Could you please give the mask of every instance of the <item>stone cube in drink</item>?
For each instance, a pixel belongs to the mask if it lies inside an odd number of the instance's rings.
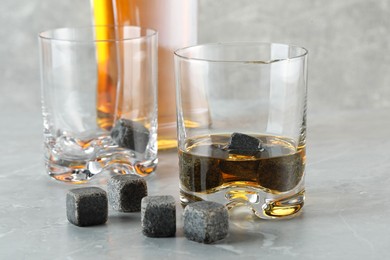
[[[294,196],[298,198],[293,206],[285,204],[286,211],[279,210],[276,214],[272,209],[264,214],[274,215],[284,211],[286,215],[295,214],[302,206],[303,202],[300,198],[303,193],[301,189],[305,166],[305,146],[297,147],[292,139],[276,136],[260,135],[252,137],[260,140],[253,143],[253,153],[236,152],[241,149],[248,151],[248,147],[243,148],[235,144],[231,147],[231,135],[226,134],[201,136],[187,140],[184,149],[180,149],[179,154],[181,189],[181,201],[184,206],[194,201],[223,198],[217,202],[226,202],[226,195],[229,191],[229,200],[234,200],[240,203],[257,200],[263,197],[282,198],[282,194],[291,194],[292,201]],[[222,149],[219,153],[213,150],[217,148]],[[279,206],[280,210],[285,206]]]

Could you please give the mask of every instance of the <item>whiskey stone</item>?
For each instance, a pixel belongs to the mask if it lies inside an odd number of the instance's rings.
[[[115,210],[123,212],[139,212],[141,209],[141,201],[143,197],[147,196],[147,185],[145,180],[140,177],[133,175],[118,175],[112,177],[108,182],[107,186],[108,192],[108,198],[109,202],[113,208]]]
[[[220,160],[218,159],[201,156],[194,155],[186,153],[180,152],[179,155],[179,162],[180,178],[181,184],[184,188],[188,190],[197,192],[209,190],[220,186],[223,182],[222,174],[219,168],[219,164]]]
[[[115,125],[111,132],[111,136],[113,140],[118,146],[129,149],[133,150],[140,153],[144,153],[148,144],[150,134],[148,129],[144,126],[141,123],[125,119],[120,119]]]
[[[66,206],[67,218],[69,222],[80,227],[87,226],[97,225],[106,223],[108,215],[108,207],[107,196],[106,192],[102,189],[97,187],[87,187],[83,188],[78,188],[70,190],[67,194],[66,201]]]
[[[188,205],[187,206],[184,211],[184,234],[187,239],[198,242],[208,244],[215,242],[224,238],[227,236],[229,227],[229,218],[227,209],[221,204],[215,202],[201,201],[199,202],[195,202]]]
[[[261,186],[274,191],[283,192],[288,191],[292,189],[298,185],[301,180],[303,176],[304,170],[304,165],[300,154],[292,154],[294,155],[285,156],[277,158],[273,158],[273,160],[262,160],[259,164],[257,171],[258,181]]]
[[[141,217],[142,231],[145,236],[152,237],[170,237],[175,236],[176,230],[176,210],[175,201],[172,196],[147,196],[142,199],[141,206]]]
[[[255,155],[264,150],[262,147],[261,140],[255,137],[240,133],[239,133],[234,132],[231,136],[230,142],[227,147],[230,152],[235,154],[244,155]]]

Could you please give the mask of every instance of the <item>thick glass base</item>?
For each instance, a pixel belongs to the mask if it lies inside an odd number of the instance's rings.
[[[115,145],[109,136],[101,136],[97,138],[89,139],[88,142],[82,142],[73,138],[61,136],[53,142],[46,142],[45,149],[45,160],[46,170],[49,175],[56,180],[65,182],[76,183],[85,183],[96,175],[105,173],[114,174],[132,174],[145,177],[155,172],[157,166],[158,160],[154,151],[150,149],[143,154],[127,149],[121,148]]]
[[[265,190],[252,187],[247,187],[239,185],[235,185],[223,186],[211,192],[207,193],[193,192],[187,191],[182,188],[180,190],[180,199],[183,206],[193,202],[202,200],[213,201],[223,204],[229,209],[230,209],[240,206],[245,206],[250,208],[257,217],[264,219],[292,218],[299,214],[304,204],[305,195],[305,191],[303,188],[303,184],[297,185],[297,187],[290,191],[281,193],[272,193]]]
[[[78,165],[62,165],[51,162],[46,160],[46,170],[50,177],[54,178],[56,180],[65,182],[69,182],[77,184],[85,183],[92,178],[97,174],[104,174],[104,172],[108,172],[110,174],[132,174],[137,175],[141,177],[145,177],[150,175],[154,173],[157,166],[158,160],[157,158],[150,161],[138,162],[134,165],[129,162],[113,163],[107,165],[100,170],[96,172],[91,171],[91,168],[95,167],[96,162],[92,161],[86,161],[82,164]]]

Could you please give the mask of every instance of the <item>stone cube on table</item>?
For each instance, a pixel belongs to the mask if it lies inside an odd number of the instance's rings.
[[[145,180],[138,176],[134,175],[127,175],[120,175],[114,176],[109,180],[107,185],[108,193],[108,198],[109,202],[113,208],[115,210],[123,212],[139,212],[141,209],[141,201],[143,197],[147,196],[147,185]]]
[[[170,237],[175,236],[176,230],[176,210],[175,199],[171,196],[147,196],[142,199],[141,206],[141,218],[142,230],[144,235],[150,237]]]
[[[229,227],[229,217],[228,212],[225,206],[221,204],[214,202],[204,201],[194,202],[195,203],[188,204],[184,210],[184,234],[187,239],[207,244],[215,242],[224,238],[227,236]]]
[[[89,226],[102,224],[106,223],[108,215],[108,203],[107,196],[106,192],[102,189],[97,187],[85,187],[81,188],[72,189],[67,193],[66,202],[66,206],[67,218],[69,222],[75,225],[80,226]]]

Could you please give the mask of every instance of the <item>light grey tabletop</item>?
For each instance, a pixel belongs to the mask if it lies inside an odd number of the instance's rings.
[[[238,211],[231,215],[229,237],[215,244],[206,245],[186,240],[182,233],[182,207],[177,203],[177,235],[173,238],[147,238],[141,234],[140,213],[117,213],[110,210],[108,222],[104,225],[85,228],[76,227],[67,221],[65,211],[65,196],[67,191],[75,186],[52,181],[44,172],[42,151],[41,122],[40,114],[32,111],[14,114],[2,112],[0,134],[2,142],[0,168],[0,259],[155,259],[209,259],[222,258],[229,259],[238,256],[243,259],[390,259],[390,168],[390,110],[362,110],[309,116],[308,155],[306,182],[306,203],[303,214],[294,219],[277,221],[261,220],[244,211]],[[161,152],[157,173],[147,180],[150,195],[165,194],[173,195],[178,202],[178,172],[176,152]],[[90,184],[104,187],[105,175]]]

